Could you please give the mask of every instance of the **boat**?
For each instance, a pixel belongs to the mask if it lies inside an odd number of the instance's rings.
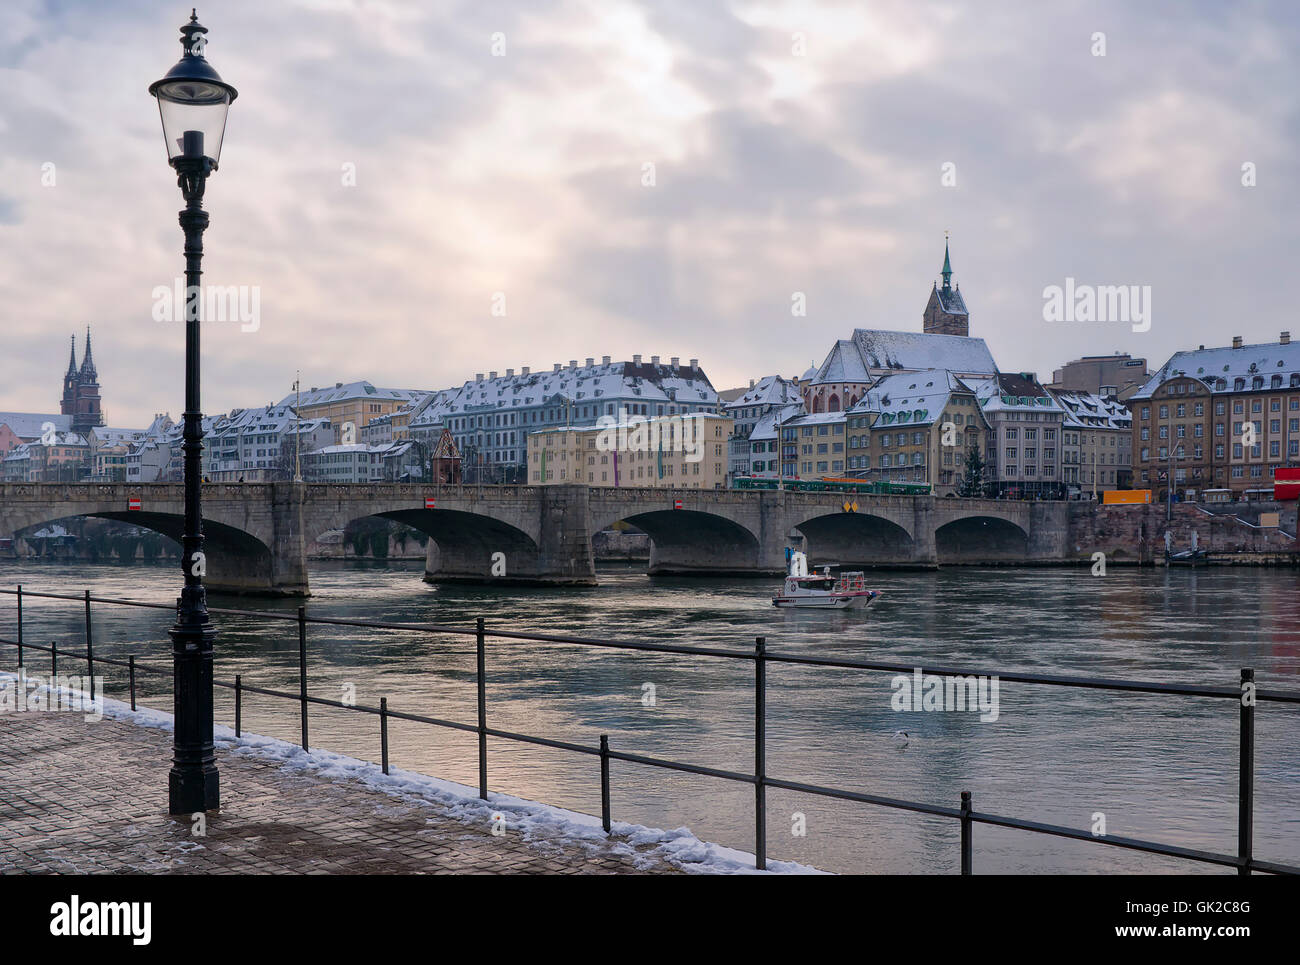
[[[1198,535],[1196,531],[1192,533],[1190,549],[1176,552],[1173,549],[1173,541],[1172,534],[1166,530],[1165,539],[1166,546],[1164,557],[1166,566],[1182,565],[1203,566],[1208,564],[1208,552],[1198,546]]]
[[[806,553],[793,551],[788,554],[788,571],[780,594],[772,599],[773,605],[782,608],[807,608],[830,609],[860,608],[868,606],[880,596],[879,592],[866,587],[864,573],[859,571],[843,572],[837,576],[832,574],[830,565],[823,566],[821,573],[808,574]]]

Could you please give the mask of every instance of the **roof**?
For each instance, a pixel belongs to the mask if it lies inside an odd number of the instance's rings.
[[[21,438],[28,439],[38,439],[42,434],[42,427],[45,422],[50,422],[54,424],[56,431],[68,431],[71,427],[71,416],[58,414],[26,413],[18,412],[0,412],[0,424],[7,424],[14,433]]]
[[[973,389],[952,372],[944,368],[913,373],[900,373],[883,377],[871,388],[860,402],[849,410],[849,414],[877,413],[873,427],[932,424],[940,418],[953,392],[973,393]]]
[[[758,419],[748,437],[749,441],[765,439],[776,439],[778,422],[782,427],[795,424],[796,417],[803,415],[802,403],[795,403],[770,410]],[[840,413],[828,414],[823,413],[818,415],[841,415]]]
[[[301,393],[291,392],[277,404],[281,406],[300,405],[306,407],[346,401],[358,398],[399,402],[414,402],[428,394],[427,390],[415,390],[380,388],[365,380],[322,388],[314,387]]]
[[[1262,388],[1270,388],[1273,375],[1280,375],[1284,386],[1290,385],[1292,375],[1300,374],[1300,342],[1281,343],[1275,342],[1244,345],[1240,348],[1224,347],[1177,352],[1138,389],[1127,401],[1150,398],[1159,385],[1172,378],[1184,376],[1200,379],[1212,392],[1232,392],[1236,378],[1245,378],[1247,388],[1253,387],[1257,377],[1263,380]]]
[[[975,380],[969,379],[965,380],[975,391],[981,407],[985,412],[998,411],[1027,410],[1057,412],[1064,412],[1063,408],[1037,380],[1026,374],[999,373],[996,377]]]
[[[853,340],[837,340],[812,380],[813,384],[842,383],[869,383],[871,379],[860,350]]]
[[[754,386],[742,391],[742,394],[727,402],[724,408],[728,410],[756,406],[770,406],[795,403],[801,401],[801,395],[796,386],[791,382],[778,375],[762,377]]]
[[[632,361],[603,363],[586,366],[562,367],[557,371],[520,373],[466,382],[460,387],[439,392],[434,400],[425,400],[410,422],[413,427],[446,421],[447,416],[569,402],[583,404],[598,400],[615,400],[628,402],[675,403],[693,408],[717,405],[718,396],[703,369]]]
[[[931,369],[947,369],[959,375],[993,375],[998,369],[984,340],[976,337],[882,330],[855,329],[852,340],[865,366],[878,371],[893,370],[921,371]]]
[[[1065,412],[1064,426],[1070,428],[1129,431],[1132,425],[1131,412],[1124,404],[1113,398],[1104,398],[1093,393],[1078,391],[1048,390]]]

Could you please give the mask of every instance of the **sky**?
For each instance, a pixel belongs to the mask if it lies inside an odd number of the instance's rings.
[[[218,170],[206,189],[205,282],[258,294],[255,321],[208,321],[203,334],[203,407],[208,414],[281,400],[300,369],[304,387],[367,379],[382,387],[439,389],[488,372],[610,355],[696,358],[719,390],[773,373],[799,375],[857,326],[917,331],[950,232],[954,276],[970,309],[971,334],[985,338],[1002,370],[1050,373],[1077,356],[1126,351],[1160,365],[1176,350],[1300,334],[1294,296],[1300,203],[1300,8],[1291,2],[735,2],[731,0],[383,2],[360,0],[211,0],[198,8],[211,64],[237,89]],[[183,395],[183,325],[155,319],[156,293],[183,272],[180,195],[166,159],[157,109],[146,88],[176,62],[189,5],[148,0],[5,0],[0,10],[0,410],[57,412],[70,335],[91,326],[108,424],[138,429],[163,410],[179,417]],[[1150,328],[1124,321],[1045,321],[1045,288],[1075,284],[1150,286]]]

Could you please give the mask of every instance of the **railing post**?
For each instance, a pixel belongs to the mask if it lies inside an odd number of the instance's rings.
[[[235,734],[237,738],[241,736],[242,708],[242,694],[241,675],[236,673],[234,686],[235,696],[235,725],[234,723]]]
[[[480,799],[488,800],[487,783],[487,751],[485,673],[485,628],[484,619],[479,617],[476,624],[477,675],[477,694]]]
[[[961,840],[960,851],[960,874],[965,875],[972,875],[973,840],[973,822],[970,816],[972,812],[972,792],[963,790],[960,795],[961,802],[960,807],[961,812],[960,827]]]
[[[308,750],[308,714],[307,681],[306,630],[305,607],[299,606],[297,611],[299,657],[300,685],[301,729],[301,745],[304,751]]]
[[[381,745],[381,765],[383,774],[388,775],[389,771],[388,721],[387,698],[381,696],[380,703]]]
[[[130,699],[130,707],[133,712],[137,710],[136,701],[136,685],[135,658],[133,654],[128,656],[129,693]]]
[[[51,678],[57,678],[57,660],[58,656],[57,647],[57,641],[51,640]],[[54,681],[52,680],[52,686]]]
[[[755,868],[761,870],[766,869],[766,815],[765,792],[765,680],[766,673],[765,654],[765,637],[756,637],[755,652]]]
[[[610,776],[609,740],[607,735],[601,734],[600,740],[601,788],[602,822],[603,830],[608,834],[611,830]]]
[[[18,623],[17,632],[18,662],[18,667],[21,669],[24,665],[23,640],[23,603],[22,596],[23,592],[21,583],[17,587],[17,619]]]
[[[87,588],[84,592],[84,615],[88,673],[90,684],[90,696],[92,703],[95,698],[94,669],[94,663],[91,612],[90,592]]]
[[[1239,763],[1238,859],[1241,863],[1238,868],[1238,875],[1249,875],[1253,852],[1254,756],[1254,719],[1255,701],[1253,668],[1243,668],[1240,672],[1242,694],[1240,710]]]

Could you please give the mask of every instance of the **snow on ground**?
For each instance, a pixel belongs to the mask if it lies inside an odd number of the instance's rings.
[[[277,762],[287,770],[337,779],[351,779],[413,805],[436,805],[440,811],[468,824],[483,826],[497,813],[504,816],[507,829],[520,833],[525,840],[569,847],[606,846],[647,868],[662,860],[686,872],[713,874],[757,874],[753,854],[702,841],[684,827],[666,830],[614,821],[607,839],[599,817],[490,791],[489,801],[480,800],[476,788],[397,768],[384,775],[380,765],[317,748],[308,751],[283,740],[246,733],[237,738],[231,728],[215,726],[214,744],[228,753]],[[171,732],[174,715],[151,709],[131,710],[128,703],[96,696],[104,717]],[[823,874],[810,866],[769,859],[767,873],[794,874]],[[0,690],[11,686],[17,675],[0,670]],[[48,694],[48,684],[34,690]],[[62,693],[77,693],[60,686]]]

